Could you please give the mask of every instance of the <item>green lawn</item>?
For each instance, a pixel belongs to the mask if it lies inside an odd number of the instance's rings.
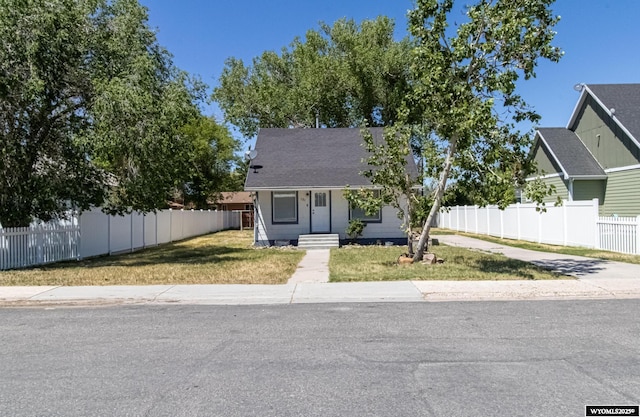
[[[439,259],[444,259],[444,263],[432,265],[417,264],[407,265],[397,265],[397,259],[400,254],[407,251],[406,246],[347,246],[337,249],[332,249],[330,264],[330,282],[353,281],[423,280],[508,280],[512,279],[531,280],[565,279],[569,277],[550,272],[529,263],[504,257],[498,254],[491,254],[443,245],[430,247],[430,251],[436,254]]]
[[[78,262],[66,262],[30,269],[0,272],[0,286],[64,285],[69,286],[92,285],[144,285],[167,284],[285,284],[295,270],[305,252],[288,249],[254,249],[252,245],[253,231],[224,231],[208,235],[123,255],[101,257]]]

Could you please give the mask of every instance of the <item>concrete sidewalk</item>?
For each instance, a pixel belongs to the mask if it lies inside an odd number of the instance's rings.
[[[312,249],[307,251],[291,278],[288,280],[288,284],[307,283],[325,283],[329,281],[329,269],[330,249]]]
[[[536,281],[511,280],[503,281],[402,281],[343,283],[328,283],[328,251],[317,250],[309,251],[288,283],[283,285],[167,285],[145,286],[21,287],[0,287],[0,305],[53,305],[148,304],[206,304],[225,305],[366,302],[394,302],[504,300],[640,298],[640,266],[581,257],[538,252],[510,247],[456,235],[439,235],[438,239],[443,243],[503,254],[510,257],[537,264],[577,278],[564,280]]]
[[[511,258],[533,263],[544,268],[563,274],[586,280],[600,280],[623,279],[640,280],[640,265],[562,254],[535,251],[513,247],[457,235],[437,235],[439,242],[452,246],[457,246],[495,253],[499,253]]]

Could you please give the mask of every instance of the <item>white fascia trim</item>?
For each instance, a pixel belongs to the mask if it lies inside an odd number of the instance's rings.
[[[597,180],[608,179],[607,175],[575,175],[571,177],[571,179],[578,180]]]
[[[330,186],[294,186],[292,187],[255,187],[245,188],[245,191],[289,191],[312,190],[342,190],[346,188],[346,186],[342,187]],[[361,185],[356,186],[349,186],[353,189],[364,188],[378,188],[376,187]]]
[[[560,161],[554,153],[550,146],[548,144],[539,130],[538,129],[537,134],[540,138],[549,152],[560,167],[562,171],[565,180],[569,180],[569,176],[567,172],[560,162]]]
[[[605,112],[638,147],[640,149],[640,143],[628,130],[619,120],[615,115],[611,113],[610,109],[587,87],[589,86],[585,84],[582,91],[581,96],[574,110],[567,126],[567,129],[571,130],[571,128],[576,121],[579,107],[580,109],[586,99],[586,94],[589,94],[596,102]]]
[[[606,173],[610,173],[626,171],[631,170],[640,169],[640,164],[636,165],[634,165],[619,167],[607,169],[605,171]]]
[[[573,111],[571,115],[568,123],[566,127],[569,131],[572,127],[575,122],[576,122],[579,110],[582,106],[584,102],[586,99],[587,94],[588,89],[584,83],[583,87],[578,101],[574,107]]]
[[[532,181],[536,179],[543,179],[541,180],[558,177],[562,176],[559,174],[561,173],[555,173],[553,174],[548,174],[543,176],[529,177],[524,180],[528,182],[531,181]]]

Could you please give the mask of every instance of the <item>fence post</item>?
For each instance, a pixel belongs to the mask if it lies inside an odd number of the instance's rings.
[[[601,247],[600,234],[599,211],[599,201],[597,197],[592,200],[594,212],[595,229],[594,236],[594,244],[596,249],[600,249]]]
[[[170,237],[169,238],[169,242],[173,242],[172,224],[173,222],[173,211],[170,207],[169,212],[169,233]]]
[[[542,219],[543,211],[541,210],[537,212],[538,214],[538,240],[537,238],[538,243],[542,243]]]
[[[640,255],[640,215],[636,217],[636,242],[635,253],[636,255]]]
[[[563,230],[563,246],[567,246],[567,242],[568,238],[567,233],[568,235],[567,218],[567,205],[563,204],[562,208],[563,212],[563,226],[562,224]]]
[[[133,252],[134,242],[134,226],[133,215],[133,211],[129,214],[130,218],[130,252]]]
[[[111,215],[107,215],[107,227],[108,231],[107,236],[108,241],[107,244],[108,250],[108,254],[111,255],[112,254],[111,245]]]
[[[517,203],[516,204],[516,210],[517,230],[517,240],[520,240],[521,238],[521,219],[520,202],[519,202]]]
[[[484,209],[486,214],[487,226],[487,230],[485,234],[489,236],[491,235],[491,231],[490,214],[489,207],[487,204]]]

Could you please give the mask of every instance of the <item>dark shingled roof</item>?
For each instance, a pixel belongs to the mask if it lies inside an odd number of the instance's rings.
[[[259,131],[255,148],[258,154],[251,164],[263,166],[256,171],[249,169],[245,186],[246,190],[260,189],[299,188],[341,188],[347,185],[355,187],[372,185],[359,173],[369,167],[361,160],[367,156],[359,128],[288,129],[265,128]],[[413,159],[410,155],[407,159],[409,172],[417,178],[417,169]],[[370,128],[371,132],[377,141],[382,141],[383,128]]]
[[[615,109],[615,116],[637,141],[640,141],[640,84],[587,84],[588,89],[603,103],[608,110]]]
[[[559,163],[570,177],[581,176],[606,176],[605,172],[577,135],[572,131],[565,128],[539,128],[538,131]]]

